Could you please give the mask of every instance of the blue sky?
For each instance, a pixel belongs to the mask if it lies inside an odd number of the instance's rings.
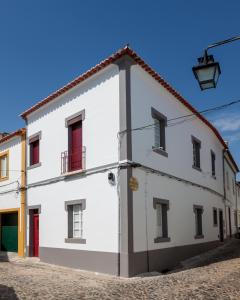
[[[94,65],[127,43],[185,97],[190,102],[199,110],[220,105],[230,101],[240,99],[239,78],[240,61],[239,57],[240,49],[240,41],[214,49],[211,52],[220,63],[222,72],[217,89],[201,92],[193,76],[191,69],[206,46],[214,42],[240,34],[240,21],[239,17],[240,1],[234,0],[230,1],[220,0],[207,1],[177,0],[134,1],[90,0],[86,1],[72,0],[43,0],[39,1],[21,0],[9,0],[0,2],[0,131],[12,131],[25,125],[19,116],[21,112]],[[240,146],[240,104],[229,109],[206,115],[218,127],[225,139],[229,140],[231,149],[237,162],[240,164],[240,154],[238,150]]]

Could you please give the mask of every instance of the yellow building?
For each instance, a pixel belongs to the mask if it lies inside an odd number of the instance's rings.
[[[26,193],[25,189],[26,181],[26,129],[21,129],[10,134],[0,134],[0,251],[13,252],[17,252],[19,256],[25,256],[25,233],[26,229],[25,224],[25,213]]]

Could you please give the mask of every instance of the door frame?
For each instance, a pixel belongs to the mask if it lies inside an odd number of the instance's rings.
[[[37,213],[40,219],[41,209],[41,205],[33,205],[28,207],[28,214],[29,218],[28,225],[29,223],[28,239],[29,237],[28,251],[27,255],[30,257],[33,257],[33,223],[33,215]],[[40,250],[40,245],[39,248]],[[39,253],[40,255],[40,252]]]
[[[25,228],[21,228],[20,217],[20,208],[12,208],[10,209],[1,209],[0,212],[0,217],[2,214],[9,213],[17,213],[18,217],[18,252],[18,256],[22,256],[22,253],[24,253],[24,243],[23,236]],[[1,217],[0,219],[0,227],[1,229]],[[0,234],[1,234],[1,230],[0,229]]]
[[[231,213],[231,209],[228,205],[228,210],[226,211],[228,211],[229,225],[229,235],[231,239],[232,237],[232,226]]]
[[[222,243],[224,240],[224,223],[223,214],[223,210],[221,209],[220,208],[218,213],[219,213],[218,219],[219,225],[219,238]],[[220,217],[221,214],[221,219]]]

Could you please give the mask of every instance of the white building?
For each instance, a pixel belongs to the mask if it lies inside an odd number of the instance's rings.
[[[23,113],[22,117],[26,120],[27,134],[27,235],[28,255],[40,256],[41,261],[124,276],[131,276],[143,272],[170,268],[182,259],[214,247],[230,233],[231,224],[226,216],[226,206],[230,208],[230,219],[234,210],[234,202],[224,187],[224,167],[233,180],[238,169],[218,131],[134,52],[126,47]],[[236,228],[232,227],[232,235]]]

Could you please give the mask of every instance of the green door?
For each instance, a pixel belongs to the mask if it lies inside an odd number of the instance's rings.
[[[1,215],[1,251],[16,252],[18,251],[18,215],[17,213],[13,213],[5,214],[5,213]]]

